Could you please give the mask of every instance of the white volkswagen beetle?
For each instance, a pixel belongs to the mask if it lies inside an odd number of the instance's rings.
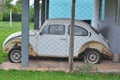
[[[40,28],[39,30],[30,30],[29,35],[29,55],[34,56],[54,57],[68,57],[69,55],[69,51],[70,35],[70,19],[48,19],[50,20],[46,20],[44,24]],[[93,64],[98,63],[100,63],[102,56],[102,55],[107,56],[111,56],[107,42],[101,34],[96,31],[91,26],[84,22],[77,20],[75,20],[74,37],[74,57],[82,58],[86,61]],[[3,44],[3,51],[10,54],[8,54],[9,61],[14,62],[16,63],[21,61],[21,32],[17,32],[13,34],[12,34],[6,38],[6,39]]]

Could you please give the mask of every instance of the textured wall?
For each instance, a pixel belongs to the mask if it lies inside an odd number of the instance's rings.
[[[105,13],[105,20],[104,21],[100,21],[99,24],[99,29],[102,34],[109,40],[109,45],[111,49],[112,53],[116,53],[120,54],[120,24],[116,23],[115,24],[115,19],[116,5],[116,0],[106,0]]]

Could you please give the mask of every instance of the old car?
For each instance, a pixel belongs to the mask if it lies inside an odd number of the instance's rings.
[[[32,56],[52,57],[67,57],[69,56],[70,38],[70,19],[47,19],[44,24],[41,26],[39,30],[30,30],[29,35],[29,55]],[[74,58],[82,58],[89,63],[96,64],[96,63],[100,63],[103,56],[111,56],[111,53],[109,47],[107,43],[108,41],[98,32],[92,27],[88,24],[84,22],[77,20],[75,20],[74,33],[74,55],[73,53]],[[16,63],[21,61],[21,32],[16,32],[7,37],[3,44],[3,51],[7,53],[8,53],[8,55],[9,61],[14,62]]]

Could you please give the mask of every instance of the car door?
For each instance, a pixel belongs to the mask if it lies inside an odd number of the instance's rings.
[[[65,31],[65,25],[54,24],[45,26],[44,27],[40,33],[38,37],[38,55],[43,56],[47,56],[50,57],[48,56],[59,57],[65,57],[67,54],[67,41]]]
[[[76,56],[78,56],[79,49],[89,40],[88,31],[84,28],[77,25],[75,25],[74,30],[74,56],[78,57]],[[70,35],[70,25],[68,28],[68,34]],[[70,40],[70,36],[69,37]]]

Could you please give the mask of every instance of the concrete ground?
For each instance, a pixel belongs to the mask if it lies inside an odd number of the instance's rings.
[[[67,60],[58,60],[54,59],[56,60],[46,59],[30,59],[29,62],[29,67],[22,67],[20,63],[12,63],[8,61],[7,62],[3,62],[0,66],[0,69],[8,70],[11,69],[22,70],[26,70],[41,71],[63,71],[68,72],[69,70],[69,65]],[[93,68],[96,69],[97,72],[108,73],[120,73],[120,63],[113,63],[112,61],[106,60],[104,61],[103,61],[99,64],[92,65]],[[74,70],[78,70],[80,68],[84,68],[82,67],[86,65],[81,61],[77,60],[76,60],[73,65],[74,65]]]

